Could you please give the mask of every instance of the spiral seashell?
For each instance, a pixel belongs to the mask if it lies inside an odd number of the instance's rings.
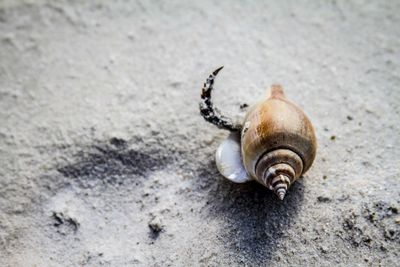
[[[220,144],[216,154],[216,161],[218,169],[223,176],[234,182],[240,183],[255,180],[272,191],[282,200],[290,186],[303,174],[309,169],[315,159],[317,144],[313,126],[303,111],[285,98],[282,87],[278,85],[271,86],[266,98],[251,107],[245,117],[240,127],[230,121],[224,121],[225,117],[217,113],[213,113],[213,107],[211,101],[211,92],[213,88],[213,80],[217,74],[212,77],[211,86],[203,90],[208,90],[209,94],[208,103],[211,103],[211,107],[201,103],[201,109],[209,108],[208,114],[213,114],[213,120],[218,121],[217,125],[232,132],[230,136]]]

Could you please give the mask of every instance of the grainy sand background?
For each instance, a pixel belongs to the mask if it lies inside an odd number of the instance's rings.
[[[2,1],[0,8],[0,266],[334,266],[399,266],[400,242],[400,1],[201,1],[191,3],[187,1]],[[225,114],[244,116],[239,106],[244,103],[250,104],[265,94],[267,87],[273,83],[283,84],[288,97],[305,110],[315,126],[319,144],[317,159],[308,173],[291,188],[283,203],[258,184],[235,185],[220,176],[215,167],[214,152],[227,133],[208,124],[199,116],[198,105],[200,89],[208,74],[219,65],[225,65],[216,82],[215,101]]]

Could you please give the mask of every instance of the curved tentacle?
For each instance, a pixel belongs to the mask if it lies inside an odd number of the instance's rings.
[[[224,67],[222,66],[215,70],[207,79],[202,89],[200,107],[200,113],[205,120],[215,125],[219,128],[231,131],[241,131],[241,125],[235,123],[229,118],[222,115],[218,109],[214,107],[211,99],[211,95],[213,88],[214,80],[219,71]]]

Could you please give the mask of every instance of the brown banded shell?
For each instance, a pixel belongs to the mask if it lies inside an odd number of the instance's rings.
[[[244,121],[243,128],[241,134],[241,142],[242,156],[244,167],[250,176],[257,181],[272,190],[282,199],[290,185],[309,169],[316,155],[316,139],[314,130],[309,120],[303,111],[285,98],[282,88],[277,85],[273,85],[266,99],[260,102],[250,109]]]

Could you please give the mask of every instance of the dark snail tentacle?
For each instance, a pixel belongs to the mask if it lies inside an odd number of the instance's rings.
[[[231,119],[222,115],[218,109],[214,107],[211,99],[211,95],[213,88],[214,80],[219,71],[224,67],[222,66],[215,70],[207,79],[202,89],[200,107],[200,113],[205,120],[215,125],[219,128],[231,131],[238,131],[241,129],[241,125],[233,123]]]

